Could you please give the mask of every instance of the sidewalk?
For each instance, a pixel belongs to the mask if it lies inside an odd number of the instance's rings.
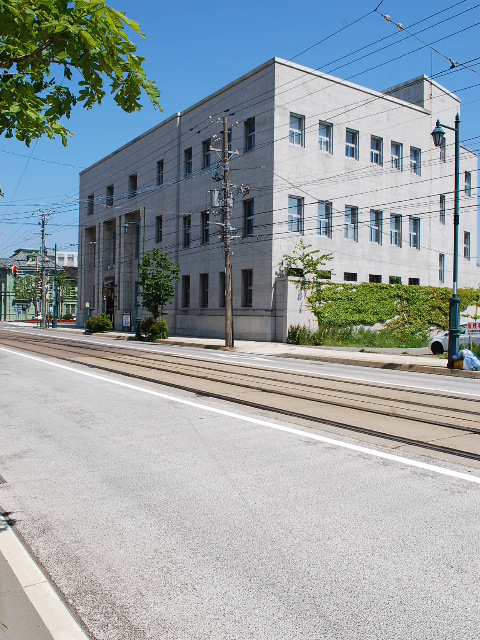
[[[13,531],[8,521],[0,514],[0,639],[5,640],[88,640],[86,636]]]
[[[304,360],[310,360],[403,371],[472,378],[480,378],[480,372],[476,372],[456,369],[452,371],[447,368],[447,360],[437,356],[411,353],[427,351],[422,349],[402,350],[398,349],[399,353],[390,353],[394,350],[376,351],[330,347],[303,346],[281,343],[240,340],[236,340],[232,352],[283,358],[294,358]],[[173,336],[166,340],[158,340],[157,344],[166,344],[174,346],[220,350],[226,350],[223,339],[194,337]],[[121,340],[135,340],[133,333],[110,331],[112,332],[91,335],[92,340],[108,337]],[[47,331],[84,334],[84,329],[60,327],[54,330],[49,328]],[[13,325],[25,327],[25,323],[7,323]],[[32,331],[41,330],[32,326]]]

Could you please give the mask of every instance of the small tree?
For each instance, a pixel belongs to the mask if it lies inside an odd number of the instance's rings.
[[[143,305],[152,315],[155,321],[163,314],[163,307],[173,301],[175,294],[174,282],[175,283],[180,281],[179,275],[180,267],[172,263],[168,258],[167,254],[161,253],[155,248],[150,252],[144,254],[142,260],[140,268],[140,285],[142,292]]]
[[[57,304],[61,312],[63,301],[71,295],[72,291],[72,286],[68,276],[67,270],[64,268],[57,271]]]
[[[311,245],[305,244],[303,240],[300,240],[291,255],[286,254],[282,257],[285,263],[284,271],[285,275],[294,280],[299,286],[301,291],[315,291],[319,286],[322,281],[331,279],[331,271],[325,269],[325,264],[332,260],[331,254],[321,254],[321,251],[312,249]]]
[[[36,299],[36,280],[33,276],[25,275],[17,278],[14,283],[14,294],[15,300],[20,300],[27,301],[31,302]]]

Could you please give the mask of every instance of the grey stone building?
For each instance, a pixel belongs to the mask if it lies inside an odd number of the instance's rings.
[[[231,182],[250,186],[247,197],[233,197],[232,224],[238,237],[233,244],[233,283],[235,334],[237,338],[284,341],[290,324],[312,320],[297,289],[282,276],[282,257],[293,250],[300,239],[334,258],[329,264],[333,281],[401,282],[414,285],[451,286],[453,258],[454,142],[451,134],[442,150],[434,147],[431,135],[437,118],[451,126],[460,107],[460,98],[424,75],[380,93],[276,57],[181,113],[176,114],[80,173],[79,263],[79,298],[78,323],[82,326],[88,313],[104,311],[111,315],[116,328],[134,324],[138,254],[157,248],[182,267],[175,303],[168,309],[167,320],[172,333],[180,335],[224,336],[224,257],[208,192],[218,187],[214,179],[219,157],[210,142],[222,129],[217,119],[227,115],[232,126],[228,145],[237,152],[231,159]],[[477,263],[477,156],[463,146],[461,150],[460,286],[479,286],[480,272]],[[129,232],[124,233],[124,223],[130,221]]]

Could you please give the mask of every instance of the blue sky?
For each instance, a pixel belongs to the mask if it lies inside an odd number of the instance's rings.
[[[109,98],[90,112],[78,106],[67,125],[75,134],[65,150],[60,141],[42,139],[27,148],[24,144],[0,137],[0,184],[5,196],[0,202],[0,257],[6,257],[19,247],[37,247],[40,243],[36,212],[38,208],[52,210],[47,246],[75,250],[77,241],[79,171],[91,164],[174,113],[182,110],[276,55],[379,90],[422,74],[438,74],[449,69],[448,58],[468,65],[469,69],[459,66],[453,71],[437,77],[437,81],[461,97],[462,139],[470,149],[480,150],[480,60],[473,60],[480,56],[480,0],[423,0],[384,0],[379,10],[437,49],[438,54],[373,11],[380,0],[340,0],[335,3],[312,1],[289,2],[245,1],[239,5],[202,3],[191,0],[175,3],[162,3],[145,0],[130,2],[111,0],[110,4],[139,22],[147,39],[132,38],[138,45],[138,52],[145,57],[148,76],[156,80],[161,92],[162,112],[155,110],[143,99],[144,109],[138,114],[124,114]]]

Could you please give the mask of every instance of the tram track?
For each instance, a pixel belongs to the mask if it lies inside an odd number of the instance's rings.
[[[309,422],[314,429],[324,425],[469,459],[480,461],[480,399],[428,391],[387,387],[378,383],[341,380],[324,375],[291,372],[245,363],[192,359],[187,355],[171,355],[159,352],[95,344],[95,341],[59,340],[44,334],[36,336],[0,331],[0,345],[45,356],[195,393],[200,395],[272,412],[278,415]]]

